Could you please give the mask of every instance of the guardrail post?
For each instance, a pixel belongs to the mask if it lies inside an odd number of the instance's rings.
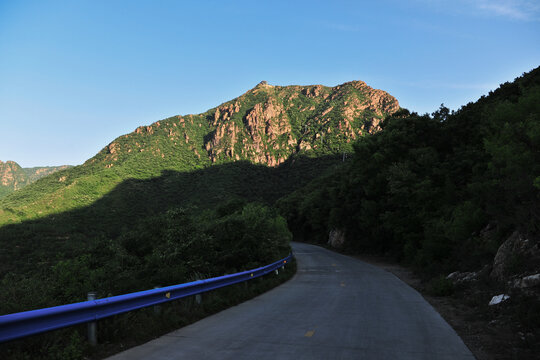
[[[200,293],[195,295],[195,302],[198,306],[199,305],[202,303],[202,296]],[[200,277],[197,277],[196,280],[202,280],[198,278]]]
[[[89,322],[87,325],[87,332],[88,340],[91,346],[96,346],[97,344],[97,324],[94,320],[93,322]],[[97,292],[89,292],[87,295],[87,301],[96,300],[97,296]]]
[[[154,304],[153,309],[155,315],[160,315],[161,313],[161,306],[159,305],[155,305]],[[162,286],[154,286],[154,289],[160,288]]]

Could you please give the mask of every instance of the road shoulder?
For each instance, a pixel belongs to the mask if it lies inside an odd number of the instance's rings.
[[[469,349],[478,360],[506,359],[535,359],[538,355],[524,343],[524,334],[516,330],[516,325],[500,316],[495,321],[492,314],[486,314],[485,310],[479,309],[477,299],[467,298],[474,296],[473,291],[460,291],[451,296],[433,296],[428,293],[426,284],[410,269],[401,265],[394,263],[383,257],[364,255],[348,255],[380,268],[393,274],[401,280],[419,292],[433,307],[454,329]]]

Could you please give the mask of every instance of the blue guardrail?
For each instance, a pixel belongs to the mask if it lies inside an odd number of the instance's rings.
[[[176,285],[105,298],[41,309],[10,314],[0,316],[0,343],[40,333],[87,322],[91,322],[115,315],[201,293],[253,279],[267,274],[283,266],[292,260],[292,253],[289,256],[266,266],[238,273]]]

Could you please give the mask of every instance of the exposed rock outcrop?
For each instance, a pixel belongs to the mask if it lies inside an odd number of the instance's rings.
[[[487,277],[491,271],[491,265],[485,265],[481,270],[474,272],[461,272],[457,271],[452,273],[447,276],[447,279],[452,281],[455,285],[473,283],[478,281],[483,278]]]
[[[520,263],[518,266],[521,272],[531,272],[536,273],[540,271],[540,249],[538,241],[534,241],[518,231],[514,231],[499,248],[494,259],[491,277],[495,280],[502,282],[506,282],[510,277],[520,275],[511,272],[516,271],[511,267],[516,267],[516,262]],[[522,276],[526,274],[519,274]]]
[[[523,277],[514,280],[513,287],[518,288],[522,288],[520,289],[527,288],[536,287],[540,286],[540,273]]]
[[[355,81],[331,88],[320,85],[306,86],[292,86],[282,87],[269,85],[266,81],[262,81],[253,89],[236,99],[218,107],[212,112],[211,125],[216,129],[206,137],[204,147],[211,162],[242,159],[271,166],[276,166],[282,163],[294,152],[323,149],[337,142],[350,143],[366,133],[373,133],[381,129],[380,123],[384,117],[398,110],[399,106],[397,100],[384,91],[371,88],[361,81]],[[263,99],[253,104],[251,100],[255,95]],[[304,113],[299,123],[297,112]]]
[[[478,273],[476,272],[459,272],[457,271],[452,273],[447,276],[447,279],[451,280],[453,283],[458,284],[462,283],[473,282],[478,280]]]
[[[11,188],[13,190],[17,190],[27,185],[28,181],[27,177],[23,169],[16,163],[12,161],[2,162],[0,160],[0,185],[7,188]]]
[[[338,249],[343,248],[344,244],[345,244],[346,236],[345,231],[341,229],[332,229],[329,234],[328,245]]]

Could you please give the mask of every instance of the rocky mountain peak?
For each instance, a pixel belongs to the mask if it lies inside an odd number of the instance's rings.
[[[258,93],[259,91],[270,90],[274,88],[276,88],[272,85],[268,84],[268,82],[263,80],[259,83],[253,88],[246,93]]]
[[[26,177],[24,172],[20,166],[16,163],[12,161],[7,161],[4,163],[0,161],[0,187],[16,190],[22,188],[26,183]]]
[[[332,152],[332,148],[339,148],[340,143],[348,144],[359,137],[380,130],[379,123],[383,118],[399,109],[399,104],[396,99],[384,91],[371,88],[362,81],[354,81],[331,88],[321,85],[276,87],[268,85],[266,81],[262,81],[257,87],[238,98],[215,109],[212,123],[217,129],[206,138],[205,149],[212,162],[243,159],[272,166],[276,166],[285,161],[290,155],[302,151]],[[258,92],[260,88],[272,88],[272,91]]]

